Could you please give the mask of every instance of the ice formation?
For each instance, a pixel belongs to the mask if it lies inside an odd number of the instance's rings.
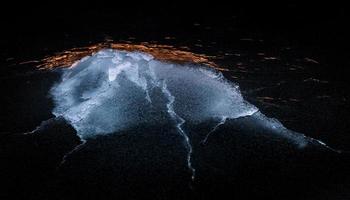
[[[103,134],[114,133],[121,130],[131,128],[141,123],[162,123],[161,116],[149,111],[156,106],[162,106],[152,102],[161,102],[165,106],[159,110],[165,110],[167,103],[171,100],[172,109],[167,108],[170,117],[196,124],[211,119],[221,119],[223,115],[229,118],[236,118],[252,114],[258,111],[256,107],[248,103],[243,99],[237,86],[225,80],[221,74],[211,69],[200,66],[167,63],[155,60],[149,55],[138,52],[129,52],[113,50],[103,50],[90,57],[86,57],[69,68],[65,69],[61,81],[54,86],[51,91],[55,104],[53,113],[57,116],[63,116],[77,131],[79,136],[85,139],[92,136]],[[175,118],[172,112],[176,114]]]
[[[294,141],[302,148],[310,141],[303,135],[293,132],[285,128],[276,120],[268,118],[259,112],[257,108],[244,100],[237,85],[226,80],[221,73],[202,65],[194,64],[177,64],[156,60],[150,55],[139,52],[131,52],[106,49],[78,61],[69,68],[62,69],[63,73],[62,78],[50,91],[55,103],[54,115],[65,118],[76,130],[79,137],[84,141],[89,138],[131,129],[141,124],[156,125],[160,126],[170,120],[177,131],[183,138],[188,153],[187,158],[188,167],[192,173],[192,179],[194,179],[195,170],[191,162],[192,147],[190,139],[183,126],[185,123],[194,125],[211,120],[217,121],[217,125],[210,131],[203,142],[207,140],[208,136],[228,120],[248,116],[252,116],[255,123],[260,127],[270,129],[272,133],[279,134]]]

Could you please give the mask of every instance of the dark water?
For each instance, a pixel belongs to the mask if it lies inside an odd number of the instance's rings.
[[[225,8],[221,6],[196,10],[182,7],[181,16],[178,11],[179,7],[167,7],[150,13],[137,9],[132,12],[117,12],[112,8],[92,8],[79,12],[72,8],[61,12],[45,10],[41,12],[24,10],[21,16],[5,22],[7,28],[1,40],[1,113],[0,117],[1,199],[23,198],[36,199],[100,198],[151,199],[218,199],[226,196],[239,199],[257,198],[286,199],[350,199],[349,155],[346,151],[350,151],[349,121],[348,56],[349,56],[345,9],[335,6],[321,6],[317,8],[301,5],[283,5],[277,8],[244,5],[240,8]],[[261,130],[245,118],[229,121],[216,131],[205,146],[200,145],[201,133],[213,126],[210,122],[194,127],[185,127],[194,143],[193,164],[196,169],[196,179],[192,184],[184,157],[186,153],[180,138],[171,125],[162,127],[143,126],[121,133],[88,140],[84,147],[70,156],[62,167],[58,168],[63,156],[80,142],[74,129],[62,119],[50,120],[46,129],[37,134],[27,135],[21,134],[32,130],[44,120],[52,118],[53,103],[47,92],[60,77],[60,72],[35,71],[35,63],[18,64],[25,61],[38,59],[66,49],[97,43],[107,39],[116,41],[151,42],[189,47],[193,52],[216,56],[215,61],[229,70],[223,74],[228,79],[239,84],[244,97],[268,116],[279,119],[287,128],[321,140],[334,148],[345,151],[340,154],[312,147],[301,150],[276,137],[269,137],[268,130]]]

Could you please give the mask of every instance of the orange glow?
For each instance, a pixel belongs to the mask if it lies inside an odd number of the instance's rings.
[[[162,61],[178,63],[191,63],[204,64],[219,70],[223,71],[228,70],[220,67],[212,61],[210,59],[216,58],[213,56],[209,56],[201,54],[196,54],[189,51],[187,47],[176,48],[170,45],[163,45],[146,43],[146,42],[138,44],[118,43],[109,43],[100,43],[90,46],[86,47],[74,48],[56,54],[52,56],[47,57],[41,60],[39,65],[37,65],[39,69],[51,69],[59,67],[69,67],[75,62],[81,59],[86,56],[89,56],[103,49],[109,48],[114,49],[126,51],[138,51],[146,53],[152,55],[156,59]]]

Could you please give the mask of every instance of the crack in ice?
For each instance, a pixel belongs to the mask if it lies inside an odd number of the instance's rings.
[[[31,131],[25,132],[22,134],[27,135],[34,134],[39,131],[41,130],[48,125],[51,121],[56,119],[58,117],[54,117],[50,118],[46,120],[41,121],[40,125],[39,125],[34,129]]]
[[[84,139],[80,138],[81,143],[76,146],[71,150],[64,155],[61,160],[61,161],[56,169],[58,170],[59,169],[66,163],[68,157],[72,155],[74,153],[82,149],[86,143],[87,141]]]
[[[266,117],[253,105],[244,100],[237,85],[227,80],[221,73],[207,67],[188,64],[177,64],[159,61],[147,54],[136,52],[130,52],[107,49],[76,62],[69,68],[63,69],[62,79],[55,85],[50,90],[55,106],[52,112],[56,117],[61,117],[75,129],[80,139],[81,143],[64,155],[58,168],[66,163],[68,157],[82,148],[88,139],[101,135],[109,134],[132,129],[140,124],[156,125],[161,126],[169,122],[161,114],[167,112],[170,118],[174,121],[176,129],[183,139],[187,152],[186,158],[187,166],[191,173],[191,181],[195,179],[196,171],[192,163],[193,148],[189,137],[183,127],[186,122],[187,127],[194,126],[204,122],[220,120],[207,133],[201,143],[206,144],[211,135],[229,120],[233,120],[249,116],[243,122],[246,129],[267,129],[269,134],[274,134],[294,143],[297,147],[302,148],[310,144],[316,145],[340,153],[341,151],[332,148],[320,141],[290,130],[284,127],[278,120]],[[42,122],[36,129],[26,134],[38,132],[50,123],[50,119]],[[163,103],[165,98],[166,108]]]
[[[221,119],[218,124],[216,124],[212,130],[208,133],[207,133],[205,137],[201,142],[201,144],[205,145],[207,143],[208,139],[212,133],[216,131],[219,127],[220,126],[224,124],[225,124],[225,123],[227,119],[227,118],[228,117],[225,116],[221,117]]]
[[[164,81],[163,80],[162,91],[164,93],[168,100],[167,107],[169,115],[173,118],[176,123],[177,123],[176,126],[182,137],[184,138],[186,147],[188,151],[187,156],[187,165],[191,172],[191,180],[194,181],[195,177],[195,169],[192,165],[191,159],[192,155],[192,150],[193,152],[192,146],[190,140],[188,136],[183,129],[182,126],[185,122],[186,121],[182,118],[174,111],[173,104],[175,102],[175,98],[170,92],[167,88],[166,82]]]

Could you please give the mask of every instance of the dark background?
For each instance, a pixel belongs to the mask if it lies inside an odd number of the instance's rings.
[[[217,47],[233,44],[237,35],[248,37],[259,37],[273,41],[277,43],[286,41],[302,46],[305,50],[310,52],[326,63],[332,68],[327,75],[335,79],[347,79],[348,72],[349,42],[349,16],[347,3],[323,3],[319,2],[299,3],[277,3],[267,2],[261,3],[251,2],[243,3],[236,2],[226,3],[213,1],[209,2],[197,2],[165,1],[157,3],[121,2],[91,2],[77,3],[62,1],[56,1],[41,4],[12,2],[12,5],[2,6],[1,11],[1,36],[2,54],[12,52],[16,57],[30,54],[34,48],[48,49],[52,46],[57,49],[76,46],[109,38],[118,40],[134,37],[141,41],[158,41],[167,36],[176,36],[178,43],[189,45],[195,39],[199,38],[204,42],[212,40],[218,41]],[[194,23],[211,27],[210,31],[197,30]],[[228,26],[233,31],[227,32]]]
[[[6,164],[3,171],[11,189],[2,195],[15,196],[44,199],[54,190],[42,180],[50,179],[52,171],[62,157],[62,153],[67,152],[78,140],[70,127],[63,127],[66,131],[66,146],[60,146],[55,138],[62,127],[56,129],[44,136],[44,140],[36,136],[24,137],[14,134],[31,130],[44,119],[50,118],[52,103],[49,99],[43,99],[54,80],[58,79],[57,75],[43,73],[33,80],[29,77],[13,75],[25,70],[27,65],[16,65],[24,61],[41,59],[45,56],[74,47],[84,46],[111,39],[115,41],[153,42],[178,46],[189,46],[194,52],[216,55],[220,52],[227,52],[233,49],[255,52],[260,47],[278,55],[280,47],[288,46],[294,48],[296,57],[304,54],[314,59],[321,64],[310,67],[319,79],[331,81],[333,85],[330,90],[347,100],[349,96],[349,60],[350,56],[349,15],[346,3],[341,4],[313,2],[307,3],[224,3],[216,1],[196,3],[192,2],[167,2],[153,3],[123,2],[85,2],[80,4],[62,1],[55,1],[41,4],[13,2],[9,5],[1,5],[0,18],[1,23],[0,54],[0,65],[1,89],[4,93],[1,104],[1,142],[6,158],[1,158]],[[254,157],[257,146],[252,145],[251,150],[253,159],[244,166],[262,166],[259,171],[252,172],[255,168],[247,169],[240,179],[224,174],[220,177],[230,183],[236,183],[237,196],[251,192],[250,188],[254,186],[259,198],[263,194],[274,195],[273,188],[279,188],[280,181],[286,184],[280,192],[283,198],[294,192],[290,198],[301,196],[305,197],[301,191],[308,193],[309,186],[319,182],[328,182],[332,189],[328,190],[315,186],[310,196],[321,191],[331,197],[348,193],[349,178],[345,175],[348,157],[332,158],[328,160],[327,156],[313,155],[301,155],[301,166],[284,171],[284,167],[293,166],[293,159],[288,159],[288,153],[284,161],[269,161],[263,160],[269,156],[261,152],[260,158]],[[322,106],[307,104],[301,110],[294,110],[300,114],[306,106],[317,113],[331,113],[329,121],[326,116],[323,122],[316,118],[314,124],[305,123],[303,116],[296,123],[286,124],[294,130],[308,133],[317,138],[321,138],[339,148],[349,150],[349,113],[344,109],[349,107],[347,101],[328,110],[330,104],[340,101],[338,97]],[[210,194],[207,198],[215,198],[217,192],[230,191],[230,187],[213,186],[209,184],[203,194]],[[251,38],[255,40],[264,40],[263,47],[240,42],[242,38]],[[290,92],[314,96],[312,92],[301,91],[294,85],[285,89],[296,88]],[[248,99],[267,114],[271,113],[282,120],[277,112],[265,110],[253,101]],[[270,181],[269,172],[273,178],[268,188],[273,191],[264,191],[266,182]],[[242,192],[236,180],[245,181]],[[224,162],[226,154],[222,154],[222,160],[213,156],[219,163]],[[317,127],[328,134],[320,137]],[[219,137],[217,144],[219,148],[225,139]],[[234,167],[232,163],[224,167],[231,171]],[[273,77],[258,77],[260,82]],[[83,194],[87,188],[77,187]],[[37,108],[41,108],[42,113],[30,114],[36,112]],[[78,175],[72,174],[71,179],[79,179]],[[271,92],[277,96],[285,91]],[[237,142],[233,138],[228,148]],[[46,191],[42,193],[38,188],[44,187]],[[56,153],[55,145],[62,149]],[[104,191],[93,187],[88,189],[99,191]],[[239,82],[245,90],[244,81]],[[204,48],[195,44],[213,47]],[[321,87],[314,90],[329,90]],[[99,154],[95,152],[95,157],[99,158]],[[264,162],[271,164],[264,167]],[[287,177],[285,182],[279,180]],[[314,160],[308,163],[309,157]],[[105,179],[110,178],[107,172]],[[172,40],[164,39],[172,36]],[[20,104],[20,112],[16,110]],[[104,182],[103,178],[96,180]],[[72,195],[76,191],[69,191]],[[210,195],[212,187],[214,192]]]

